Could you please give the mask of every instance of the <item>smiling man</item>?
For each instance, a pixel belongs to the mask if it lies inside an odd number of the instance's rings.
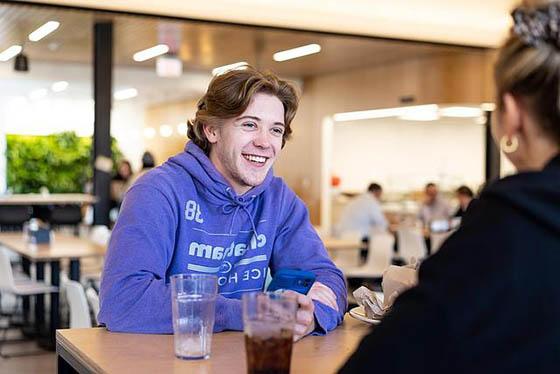
[[[243,329],[240,297],[243,293],[263,290],[268,268],[273,274],[279,269],[301,269],[313,272],[317,279],[307,296],[298,294],[299,307],[295,335],[296,340],[310,333],[323,334],[335,328],[341,321],[346,308],[346,289],[343,275],[330,260],[321,241],[310,223],[305,205],[283,181],[273,175],[272,166],[292,132],[290,125],[297,109],[298,99],[294,86],[271,75],[250,69],[231,71],[213,79],[206,94],[199,102],[195,119],[189,123],[189,139],[184,151],[143,176],[126,194],[110,243],[101,284],[99,321],[113,331],[157,333],[172,333],[169,276],[178,273],[204,273],[217,275],[219,291],[216,307],[215,331]]]

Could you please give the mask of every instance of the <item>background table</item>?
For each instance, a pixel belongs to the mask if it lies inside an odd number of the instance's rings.
[[[64,193],[62,194],[22,194],[0,195],[0,205],[57,205],[76,204],[80,205],[93,204],[98,200],[95,196],[87,194],[69,194]]]
[[[211,359],[199,361],[186,361],[175,358],[173,348],[173,335],[126,334],[109,332],[103,328],[57,330],[57,349],[59,373],[69,372],[70,366],[81,373],[181,373],[246,373],[246,363],[244,337],[241,332],[226,332],[213,335]],[[355,349],[363,336],[368,333],[370,325],[356,320],[346,314],[344,324],[326,336],[308,336],[294,345],[291,367],[291,373],[333,373],[343,364]]]
[[[44,280],[44,264],[49,262],[51,271],[51,284],[59,288],[60,282],[59,276],[60,270],[60,260],[66,259],[70,260],[70,270],[69,279],[80,281],[80,259],[86,257],[104,256],[106,248],[91,241],[90,240],[60,233],[55,233],[50,243],[35,245],[28,242],[22,232],[8,232],[4,233],[0,232],[0,245],[5,247],[19,254],[28,261],[24,269],[29,275],[29,262],[35,263],[37,280]],[[51,293],[51,300],[49,331],[49,339],[48,348],[54,349],[55,337],[55,330],[60,327],[59,302],[59,293]],[[36,301],[36,316],[38,325],[44,325],[44,300],[42,296],[37,296]]]

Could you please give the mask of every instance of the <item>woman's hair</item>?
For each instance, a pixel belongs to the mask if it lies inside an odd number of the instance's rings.
[[[256,93],[263,93],[275,96],[282,102],[284,109],[284,121],[285,129],[282,141],[282,148],[290,137],[292,130],[290,125],[296,113],[298,105],[298,95],[294,86],[290,83],[280,79],[272,73],[263,73],[250,66],[242,70],[232,70],[213,78],[206,93],[199,101],[195,118],[188,123],[188,137],[208,155],[211,145],[204,132],[204,125],[221,125],[223,120],[237,117],[245,111]]]
[[[457,187],[456,193],[460,195],[468,196],[468,197],[472,198],[474,197],[474,193],[473,192],[469,187],[463,185],[458,188]]]
[[[560,142],[560,0],[526,0],[512,12],[514,24],[509,37],[500,50],[494,73],[497,90],[497,98],[498,110],[503,107],[503,94],[510,93],[521,101],[546,135],[552,138],[558,145]]]
[[[149,152],[147,151],[143,153],[142,158],[142,169],[151,168],[155,167],[155,161],[154,156]]]

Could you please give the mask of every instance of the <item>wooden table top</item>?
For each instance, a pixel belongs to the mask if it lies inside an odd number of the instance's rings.
[[[322,240],[327,250],[333,251],[340,250],[354,250],[362,248],[362,242],[357,239],[344,238],[326,237],[321,237]]]
[[[77,362],[84,372],[127,373],[246,373],[246,363],[244,337],[241,332],[225,332],[213,335],[211,359],[198,361],[184,361],[174,357],[173,342],[173,335],[151,335],[112,333],[103,328],[93,328],[91,329],[78,329],[56,330],[57,352],[68,361]],[[355,349],[363,336],[368,333],[370,325],[356,320],[346,314],[344,323],[326,336],[309,336],[294,344],[291,368],[291,373],[333,373],[342,365]]]
[[[62,193],[60,194],[22,194],[0,195],[0,205],[54,205],[77,204],[81,205],[84,204],[93,204],[98,200],[95,196],[87,194],[71,193]]]
[[[27,241],[22,232],[0,232],[0,244],[21,255],[33,261],[42,260],[75,259],[86,257],[92,257],[105,256],[106,248],[87,239],[73,236],[61,233],[54,233],[50,244],[32,244]]]

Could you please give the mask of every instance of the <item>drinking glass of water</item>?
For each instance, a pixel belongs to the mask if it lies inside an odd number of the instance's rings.
[[[176,357],[183,359],[206,359],[210,357],[212,335],[215,317],[215,304],[217,292],[217,277],[213,275],[199,274],[177,274],[171,276],[172,311],[173,315],[174,343]]]

